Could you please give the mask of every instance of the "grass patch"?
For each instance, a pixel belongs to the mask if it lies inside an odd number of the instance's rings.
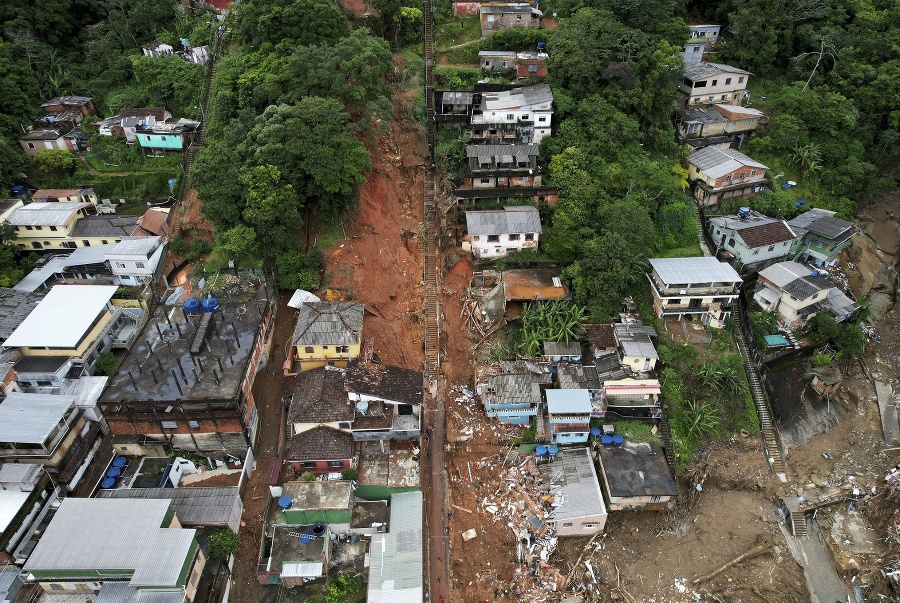
[[[346,233],[341,220],[328,220],[317,223],[317,231],[313,238],[313,245],[321,249],[326,249],[343,241],[346,237]]]
[[[480,17],[477,15],[462,18],[454,17],[446,20],[436,28],[434,46],[437,51],[446,50],[447,47],[480,40],[481,34]]]
[[[662,258],[694,257],[699,257],[704,255],[702,250],[699,245],[699,242],[696,242],[691,245],[675,248],[663,250],[655,253],[653,257]]]
[[[612,421],[616,433],[622,435],[626,441],[652,443],[661,443],[662,439],[659,435],[652,432],[653,425],[644,421],[630,420]]]

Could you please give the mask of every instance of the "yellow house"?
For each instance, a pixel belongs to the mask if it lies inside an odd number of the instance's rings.
[[[296,359],[300,362],[301,371],[328,365],[346,367],[348,360],[359,356],[362,339],[364,308],[361,303],[348,303],[329,301],[304,303],[299,309],[298,317],[292,340],[294,346]]]
[[[98,357],[112,347],[113,331],[124,323],[123,309],[112,304],[112,298],[118,287],[107,285],[58,285],[53,287],[3,344],[6,348],[18,348],[22,356],[64,357],[92,371]]]
[[[124,237],[133,235],[138,229],[136,216],[101,215],[100,216],[88,215],[87,211],[93,211],[93,203],[51,202],[37,202],[17,208],[8,215],[7,220],[16,229],[16,238],[14,242],[22,248],[30,250],[61,250],[117,243]]]
[[[73,203],[90,203],[95,204],[99,203],[99,198],[93,188],[81,188],[77,189],[39,189],[32,194],[31,200],[34,202],[50,202]]]

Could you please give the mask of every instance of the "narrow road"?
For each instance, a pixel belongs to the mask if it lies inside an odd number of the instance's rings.
[[[256,466],[243,497],[244,507],[241,519],[240,544],[235,556],[230,600],[242,603],[258,603],[267,595],[274,596],[276,588],[267,588],[272,593],[266,593],[257,581],[256,574],[264,515],[270,496],[266,479],[272,459],[280,460],[279,441],[283,429],[281,395],[284,378],[282,365],[285,358],[287,341],[292,334],[296,313],[286,306],[291,292],[282,292],[279,296],[274,338],[268,364],[257,376],[254,391],[254,395],[259,414],[259,423],[257,441],[254,449],[256,456]]]

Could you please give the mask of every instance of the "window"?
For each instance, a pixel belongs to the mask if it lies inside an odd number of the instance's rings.
[[[35,148],[34,143],[30,143],[30,141],[27,145],[29,149],[33,149]]]
[[[682,301],[681,299],[671,299],[667,301],[669,305],[680,305]]]
[[[483,184],[490,184],[491,182],[491,178],[487,177],[484,177],[480,178],[480,183]]]
[[[42,227],[40,226],[35,226],[34,229],[38,231],[42,230]]]
[[[755,176],[757,173],[757,171],[755,170],[751,170],[750,174],[751,176]]]
[[[328,461],[328,467],[333,468],[339,468],[344,467],[344,462],[342,461]]]
[[[694,53],[699,52],[700,48],[699,46],[694,46],[693,51]]]
[[[726,94],[721,96],[721,100],[723,100],[723,101],[728,99],[728,95]]]
[[[746,177],[746,172],[740,172],[739,178],[740,177],[742,179]]]
[[[26,224],[25,229],[29,231],[33,230],[33,226],[27,225]]]
[[[349,353],[349,346],[337,346],[336,349],[338,353]]]
[[[545,123],[547,118],[545,117],[539,117],[538,120],[541,123]]]
[[[521,21],[522,20],[522,16],[520,15],[516,15],[516,17],[517,21]]]
[[[693,101],[695,103],[699,103],[701,99],[699,97],[695,97]]]
[[[328,350],[329,348],[329,346],[322,346],[323,351],[324,350]]]
[[[714,100],[714,96],[711,96],[707,97],[708,102],[712,102]]]
[[[116,268],[123,269],[127,268],[126,267],[126,264],[123,262],[116,261],[115,264]]]
[[[108,241],[106,240],[102,240],[102,244],[104,245],[108,244]]]
[[[74,249],[77,248],[77,244],[71,241],[65,241],[60,244],[64,248]]]
[[[659,503],[661,500],[661,496],[657,495],[653,496],[651,496],[651,498],[650,502],[653,503]]]
[[[733,180],[733,174],[729,174],[726,179],[729,183],[730,182]]]
[[[726,78],[725,83],[725,85],[730,85],[732,80],[732,78]]]
[[[524,183],[527,181],[527,177],[525,176],[521,176],[517,179],[520,183]]]
[[[772,252],[776,246],[772,245],[770,246],[769,246],[767,250],[768,252]]]
[[[744,76],[740,76],[738,79],[738,83],[743,83],[744,81]]]
[[[56,230],[57,232],[57,227],[55,226],[49,226],[50,230],[55,232]]]
[[[513,114],[507,114],[506,119],[507,121],[511,121],[515,119],[515,115]]]
[[[749,118],[748,123],[749,126],[753,126],[753,122],[754,120]]]
[[[534,239],[534,233],[526,233],[524,236],[524,240],[527,241],[533,241]]]
[[[531,73],[537,73],[537,65],[528,65],[528,72]]]
[[[311,346],[305,346],[304,351],[306,354],[314,353],[314,348]]]
[[[120,450],[123,451],[127,451],[129,450],[128,446],[120,446]]]
[[[476,242],[480,240],[480,237],[478,236],[473,236],[473,241],[475,241]]]
[[[63,586],[59,584],[53,583],[52,583],[49,585],[51,590],[64,590]]]
[[[566,522],[562,524],[563,529],[564,528],[571,527],[573,526],[573,523],[569,522]]]
[[[37,381],[37,386],[42,387],[48,387],[52,385],[52,382],[47,380],[41,380]]]
[[[517,233],[513,233],[515,234],[509,234],[508,236],[510,241],[518,241],[520,237],[521,236]]]
[[[86,240],[82,240],[82,242],[83,246],[87,247],[90,246],[90,241]]]
[[[733,248],[734,246],[735,248],[735,241],[733,238],[728,241],[728,246]]]
[[[707,86],[707,82],[705,81],[700,81],[698,82],[694,82],[694,88],[703,88]]]
[[[164,136],[162,136],[161,139],[164,143],[166,141],[166,137]]]
[[[758,249],[757,249],[753,251],[753,255],[758,255],[759,251]]]
[[[351,427],[351,423],[349,422],[339,422],[339,428],[342,429],[350,429]]]
[[[488,235],[487,240],[489,242],[499,242],[499,235]]]
[[[528,114],[523,114],[521,119],[524,121],[528,121],[530,119],[530,115]]]
[[[585,529],[594,529],[596,528],[596,524],[594,523],[585,523],[581,526]]]
[[[307,469],[315,469],[317,465],[316,464],[315,462],[302,462],[300,467]]]
[[[502,67],[506,68],[507,67],[509,66],[509,61],[507,60],[502,60],[501,63]]]
[[[812,297],[812,299],[817,299],[819,295],[819,293],[815,293]]]
[[[144,269],[145,267],[145,266],[144,262],[136,262],[135,265],[137,269]]]

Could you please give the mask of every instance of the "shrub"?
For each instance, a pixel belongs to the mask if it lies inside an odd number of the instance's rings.
[[[358,479],[359,475],[357,470],[353,468],[342,470],[341,475],[341,480],[350,480],[354,481]]]
[[[207,544],[210,555],[223,560],[228,558],[237,548],[240,542],[240,535],[227,528],[223,528],[212,533],[209,538]]]
[[[316,479],[316,474],[310,471],[308,471],[303,473],[300,477],[300,481],[309,482],[315,481]]]
[[[106,352],[99,356],[95,365],[95,373],[99,375],[112,375],[118,367],[120,362],[119,358],[112,353]]]

